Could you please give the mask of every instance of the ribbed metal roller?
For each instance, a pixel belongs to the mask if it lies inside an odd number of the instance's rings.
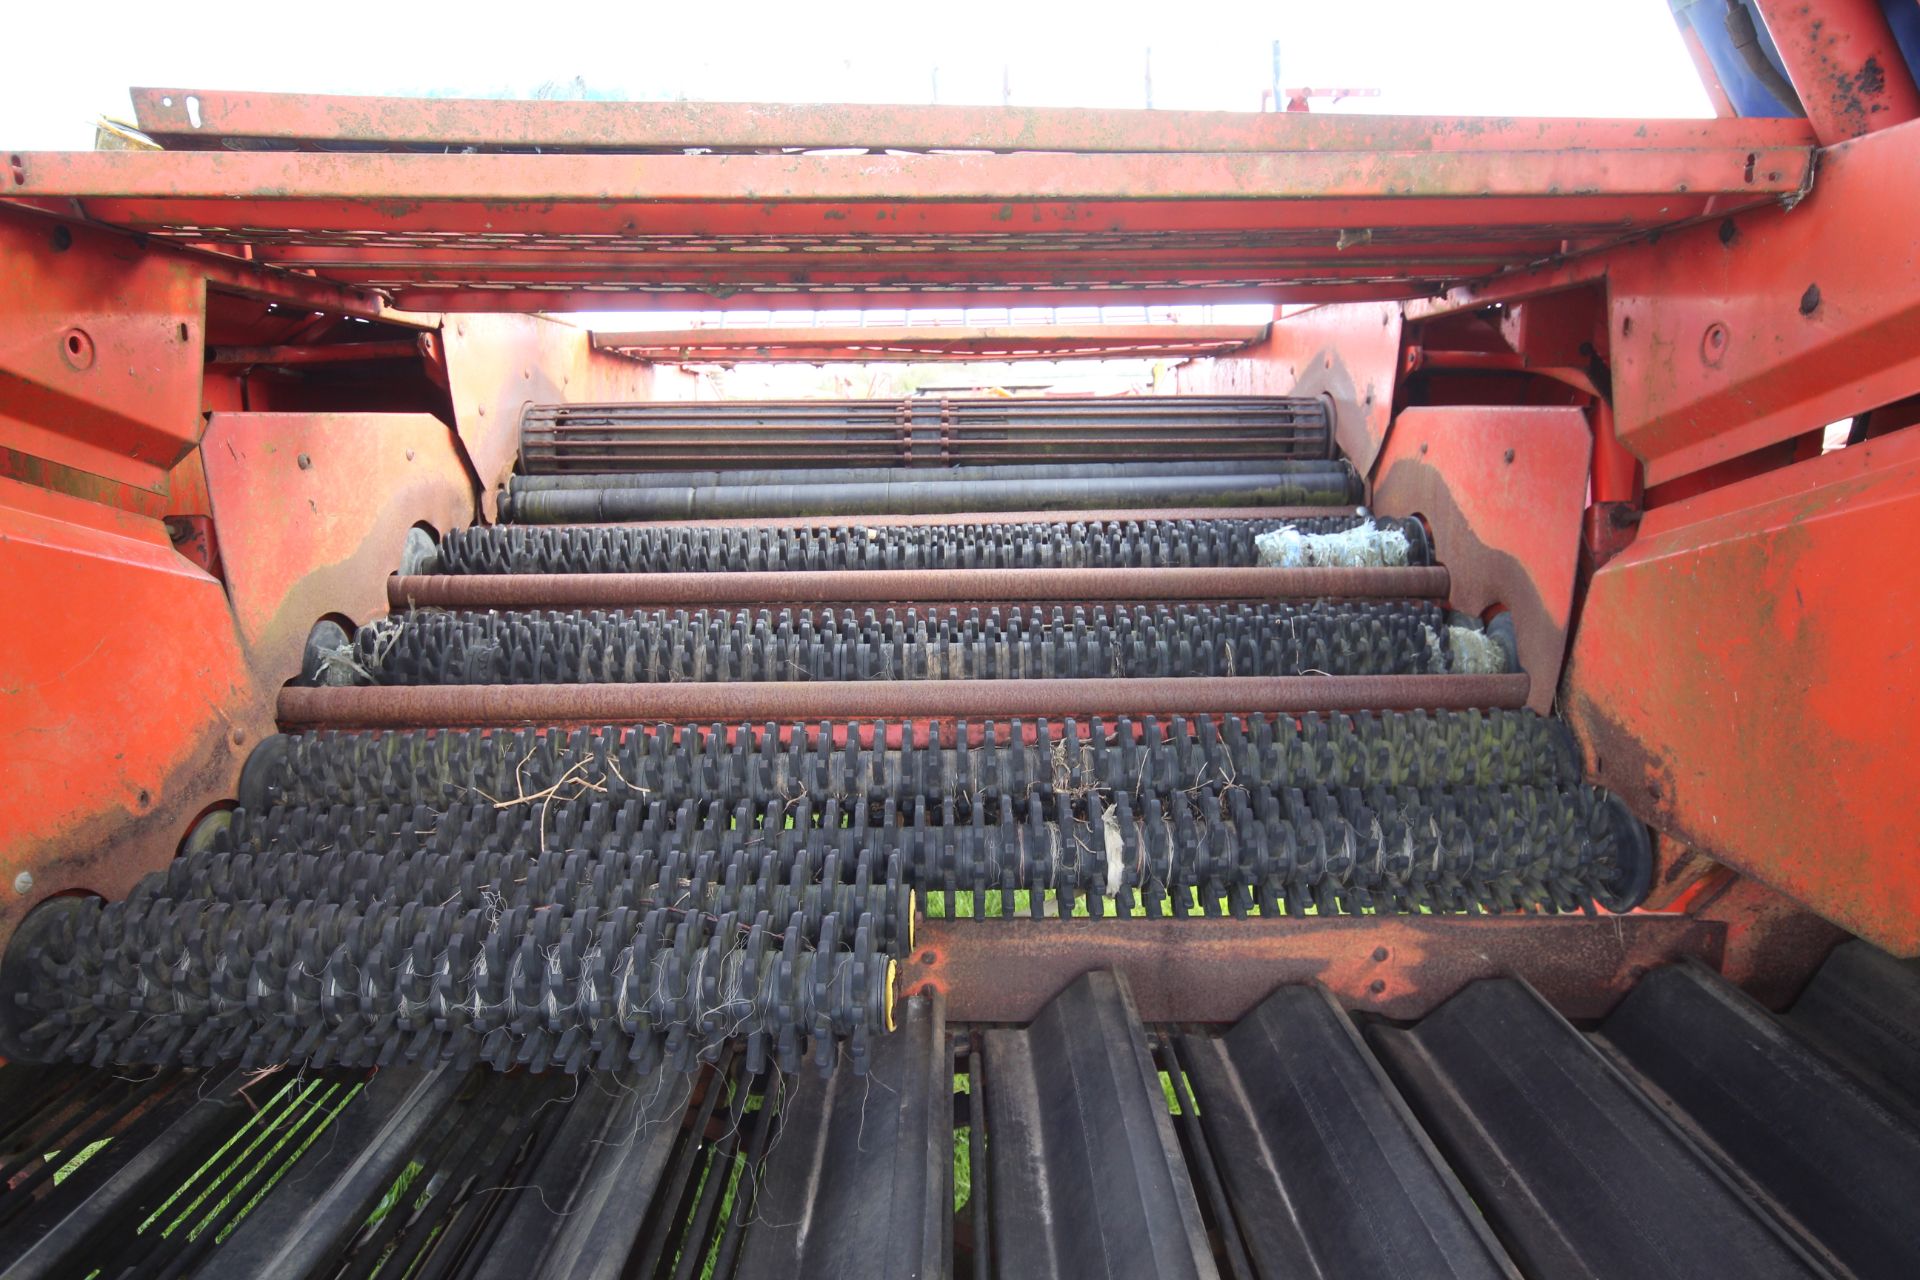
[[[841,467],[852,465],[943,466],[1029,462],[1103,461],[1118,454],[1167,460],[1325,458],[1332,454],[1331,419],[1327,402],[1316,398],[1153,396],[1076,398],[917,398],[899,401],[861,400],[641,402],[627,404],[530,406],[523,415],[521,464],[527,474],[711,466],[715,456],[787,465]]]
[[[1405,534],[1409,544],[1407,563],[1422,566],[1434,562],[1421,523],[1349,514],[1287,519],[1123,520],[903,525],[839,525],[814,527],[480,526],[448,533],[440,545],[435,572],[454,574],[640,572],[802,571],[885,569],[1248,567],[1260,563],[1254,540],[1259,535],[1285,526],[1312,535],[1347,531],[1367,522]]]
[[[1512,669],[1513,654],[1475,625],[1452,625],[1440,606],[1415,602],[1040,607],[808,610],[409,612],[360,628],[349,660],[329,664],[329,679],[378,684],[511,684],[1020,679],[1419,674]]]

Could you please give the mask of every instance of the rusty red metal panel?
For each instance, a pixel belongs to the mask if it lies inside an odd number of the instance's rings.
[[[1920,117],[1920,93],[1878,0],[1754,0],[1817,139],[1824,144],[1840,142]]]
[[[1685,231],[1615,257],[1609,266],[1616,428],[1623,443],[1643,460],[1649,486],[1662,483],[1920,391],[1920,289],[1914,288],[1914,263],[1920,260],[1920,224],[1909,212],[1920,205],[1920,121],[1828,149],[1815,191],[1794,210],[1759,212]]]
[[[646,299],[708,300],[711,289],[774,306],[822,293],[853,291],[1031,302],[1083,292],[1189,298],[1316,299],[1414,296],[1554,253],[1565,241],[1603,240],[1701,214],[1717,203],[1762,203],[1800,190],[1810,169],[1806,146],[1617,147],[1613,149],[1317,151],[1170,154],[712,155],[323,154],[236,152],[21,154],[13,175],[19,198],[71,197],[94,219],[189,242],[249,247],[260,260],[314,267],[331,280],[392,292],[403,306],[559,309]],[[644,230],[632,213],[645,200]]]
[[[1451,606],[1479,618],[1499,606],[1513,614],[1522,668],[1534,679],[1528,706],[1543,713],[1551,709],[1565,655],[1577,568],[1592,438],[1585,415],[1579,408],[1548,406],[1445,406],[1406,409],[1397,417],[1376,469],[1373,508],[1384,516],[1421,516],[1427,524],[1437,559],[1449,568]]]
[[[1726,940],[1721,965],[1722,974],[1772,1009],[1790,1007],[1821,960],[1848,936],[1844,930],[1812,913],[1803,905],[1750,877],[1728,875],[1689,895],[1687,910],[1695,919],[1725,924]],[[1804,963],[1780,964],[1781,956],[1803,956]]]
[[[248,648],[306,632],[323,614],[341,614],[358,624],[386,611],[386,577],[399,567],[408,528],[425,523],[440,534],[472,522],[474,495],[449,427],[427,414],[215,413],[210,418],[202,451],[235,621]]]
[[[122,236],[0,208],[0,296],[5,299],[0,335],[0,446],[149,491],[161,488],[170,469],[193,448],[200,431],[204,280],[179,257],[146,253]]]
[[[512,315],[462,315],[446,321],[439,336],[444,354],[450,403],[461,441],[480,487],[484,514],[490,519],[497,510],[498,489],[511,471],[519,451],[521,413],[533,403],[596,401],[632,402],[691,392],[691,378],[672,370],[661,370],[612,352],[595,350],[587,330],[537,317]]]
[[[1915,724],[1920,723],[1920,664],[1914,650],[1920,591],[1907,551],[1920,537],[1920,433],[1908,429],[1649,512],[1634,543],[1592,577],[1566,680],[1566,709],[1594,773],[1651,824],[1899,955],[1920,955],[1920,813],[1911,802]]]
[[[286,688],[277,705],[283,727],[460,727],[677,722],[788,722],[861,719],[1049,717],[1138,714],[1146,711],[1169,714],[1489,708],[1514,708],[1526,702],[1528,677],[1513,675],[1190,677],[1159,679],[1014,679],[1006,680],[710,683]]]
[[[220,148],[234,140],[283,145],[344,142],[405,148],[485,147],[593,151],[791,148],[1082,152],[1372,150],[1436,151],[1800,145],[1811,137],[1802,121],[1615,121],[1498,117],[1481,119],[1303,114],[826,104],[516,101],[277,94],[138,87],[130,92],[140,129],[171,148]]]
[[[526,201],[525,209],[489,208],[523,226],[539,223],[539,202],[597,208],[621,218],[629,201],[767,204],[971,203],[983,229],[1019,230],[1023,206],[1106,201],[1375,201],[1387,205],[1470,196],[1480,207],[1454,224],[1493,226],[1538,220],[1517,215],[1563,208],[1602,210],[1659,223],[1713,195],[1757,199],[1797,192],[1810,172],[1812,149],[1801,145],[1732,146],[1592,152],[1576,148],[1450,152],[1398,151],[1039,155],[551,155],[222,152],[25,152],[14,156],[12,196],[154,203],[228,202],[229,207],[367,202],[377,225],[418,226],[422,210],[451,201],[474,210]]]
[[[387,589],[393,607],[486,608],[577,608],[756,603],[958,601],[1309,599],[1326,597],[1391,599],[1446,596],[1449,586],[1448,570],[1437,565],[1385,568],[1088,568],[827,570],[794,572],[630,573],[431,575],[392,578]]]
[[[0,940],[38,902],[59,893],[89,892],[118,897],[173,856],[188,824],[207,806],[229,795],[251,744],[273,730],[270,687],[257,680],[236,632],[222,584],[176,552],[161,521],[0,479],[0,580],[5,582],[9,624],[0,631],[0,870]]]
[[[1337,442],[1343,455],[1364,475],[1370,471],[1387,434],[1392,408],[1403,320],[1401,306],[1381,302],[1322,306],[1275,320],[1267,342],[1235,357],[1184,364],[1175,376],[1180,391],[1253,392],[1327,396],[1333,405]]]
[[[640,359],[682,362],[805,361],[1054,360],[1067,358],[1184,357],[1227,354],[1264,339],[1266,325],[1111,324],[1085,325],[1062,324],[1015,326],[883,326],[763,328],[704,328],[593,333],[594,346]]]
[[[239,768],[256,741],[274,730],[274,693],[299,671],[309,629],[322,615],[368,616],[384,608],[383,577],[398,561],[406,530],[420,520],[447,525],[471,515],[472,494],[446,425],[426,415],[217,415],[206,430],[204,494],[190,502],[211,509],[223,577],[218,580],[184,555],[163,520],[0,479],[0,571],[13,624],[0,630],[0,868],[0,941],[28,908],[54,894],[81,891],[122,897],[140,876],[166,865],[197,815],[232,796]]]
[[[1407,1019],[1422,1017],[1470,982],[1503,975],[1524,978],[1565,1016],[1600,1018],[1650,969],[1692,957],[1718,968],[1727,926],[1673,913],[1588,917],[1329,917],[1292,920],[1185,919],[1071,920],[936,919],[919,922],[913,950],[900,966],[901,993],[944,992],[950,1021],[1028,1023],[1063,989],[1084,973],[1108,968],[1127,974],[1142,1020],[1149,1022],[1236,1022],[1280,985],[1319,981],[1348,1009]],[[1766,958],[1802,982],[1819,958],[1784,952]]]

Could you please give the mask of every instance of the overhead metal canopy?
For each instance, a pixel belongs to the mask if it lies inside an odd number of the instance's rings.
[[[452,101],[138,91],[141,125],[177,151],[10,155],[12,196],[173,241],[211,246],[389,295],[406,309],[483,311],[890,305],[1058,305],[1099,302],[1291,302],[1416,298],[1584,247],[1802,193],[1811,178],[1811,137],[1804,121],[1742,119],[1638,122],[986,109]]]

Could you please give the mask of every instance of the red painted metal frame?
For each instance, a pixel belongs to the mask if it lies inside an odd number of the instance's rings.
[[[516,315],[463,315],[446,318],[441,333],[452,413],[481,492],[483,514],[490,519],[497,513],[498,489],[512,469],[519,452],[521,413],[530,404],[588,401],[635,401],[691,395],[692,376],[670,368],[656,367],[596,348],[585,330],[532,317]]]
[[[611,108],[603,104],[432,104],[201,95],[201,144],[238,136],[439,146],[462,111],[479,145],[675,150],[688,137],[728,146],[962,147],[1013,154],[873,156],[135,154],[7,157],[0,234],[10,236],[0,353],[8,471],[123,504],[143,515],[0,481],[0,553],[15,608],[46,624],[9,633],[0,740],[17,747],[0,770],[0,871],[34,873],[34,889],[0,908],[0,932],[43,891],[118,890],[166,857],[198,807],[224,796],[316,609],[349,613],[382,584],[363,573],[418,515],[398,507],[332,520],[275,508],[284,459],[251,460],[253,490],[194,449],[199,407],[181,399],[202,337],[172,283],[340,315],[393,319],[370,285],[413,305],[494,310],[716,305],[819,306],[823,297],[997,302],[1401,298],[1452,287],[1405,310],[1415,327],[1570,288],[1605,289],[1615,431],[1656,487],[1703,480],[1729,460],[1760,457],[1824,424],[1920,392],[1913,208],[1920,207],[1920,124],[1896,74],[1879,113],[1818,93],[1886,49],[1865,0],[1764,7],[1813,122],[1430,121],[835,108]],[[1914,819],[1905,801],[1920,683],[1908,644],[1920,606],[1901,554],[1920,530],[1920,447],[1903,432],[1654,509],[1633,544],[1592,576],[1564,692],[1597,773],[1662,828],[1896,950],[1920,951]],[[492,491],[523,402],[619,396],[589,389],[621,361],[522,317],[478,318],[444,353],[460,485]],[[1211,375],[1336,396],[1346,448],[1364,466],[1387,443],[1403,310],[1354,304],[1293,317]],[[131,351],[157,361],[152,402],[91,392],[43,359],[48,316],[89,314],[63,292],[104,280],[129,296],[94,307],[104,327],[164,314],[174,329],[86,331],[96,358]],[[1746,879],[1719,898],[1685,897],[1735,932],[1811,931]],[[161,512],[215,525],[223,582],[169,547]],[[371,502],[405,463],[339,465]],[[1463,528],[1524,530],[1525,504],[1463,516]],[[1447,491],[1490,505],[1489,481],[1447,472]],[[1523,567],[1564,563],[1555,545],[1514,556]],[[1860,131],[1876,131],[1823,151],[1815,183],[1809,145]],[[1610,466],[1606,491],[1631,502],[1634,484]],[[149,240],[87,225],[76,214],[149,233]],[[309,567],[338,571],[301,595]],[[62,453],[91,439],[111,457]],[[362,494],[307,492],[354,508]]]
[[[840,149],[1079,152],[1426,151],[1701,148],[1804,144],[1812,138],[1804,121],[1592,120],[1511,117],[1447,118],[1352,115],[833,104],[515,101],[342,96],[140,88],[130,91],[140,129],[171,149],[220,149],[239,139],[250,145],[350,144],[438,150],[461,147],[588,151]]]
[[[1920,291],[1912,284],[1920,253],[1920,163],[1920,121],[1825,150],[1815,191],[1793,211],[1758,212],[1690,230],[1615,256],[1607,264],[1617,429],[1621,442],[1645,463],[1647,484],[1657,485],[1920,391]]]
[[[161,490],[170,470],[194,447],[202,427],[199,349],[204,339],[205,279],[180,257],[144,253],[116,234],[0,211],[0,297],[7,298],[8,322],[0,328],[0,446],[150,491]]]
[[[555,309],[736,296],[764,306],[816,305],[820,295],[935,293],[951,301],[1065,301],[1077,293],[1260,300],[1412,297],[1560,252],[1568,241],[1606,239],[1797,193],[1809,178],[1811,153],[1794,129],[1713,122],[1652,126],[1636,141],[1617,128],[1562,121],[1504,149],[1485,150],[1458,121],[1373,126],[1420,142],[1408,149],[1066,154],[823,155],[172,153],[17,154],[9,158],[15,198],[73,200],[93,219],[188,242],[248,248],[259,260],[315,270],[330,280],[389,291],[407,308]]]
[[[1915,655],[1920,586],[1907,549],[1920,543],[1920,432],[1911,428],[1650,511],[1634,543],[1593,575],[1575,636],[1563,700],[1593,772],[1651,824],[1731,867],[1752,875],[1896,954],[1920,955],[1920,811],[1910,801],[1920,709],[1920,662]]]
[[[636,358],[656,361],[733,363],[753,361],[854,362],[957,360],[978,361],[1196,357],[1228,354],[1263,340],[1268,326],[1163,324],[948,326],[925,325],[767,328],[704,328],[624,332],[594,332],[594,346]]]
[[[183,556],[160,519],[0,479],[0,571],[13,624],[0,633],[0,931],[0,946],[27,908],[54,894],[80,892],[123,897],[139,877],[168,863],[195,817],[233,796],[239,769],[254,743],[274,729],[274,693],[299,671],[308,631],[322,615],[360,621],[384,610],[384,575],[398,564],[408,529],[424,520],[446,529],[472,519],[472,490],[451,429],[428,415],[215,414],[205,437],[205,493],[220,546],[220,579]]]
[[[1437,560],[1449,568],[1451,606],[1476,618],[1502,608],[1512,613],[1522,667],[1534,680],[1528,705],[1543,714],[1552,708],[1571,623],[1591,442],[1586,416],[1578,407],[1524,406],[1424,406],[1400,413],[1376,467],[1373,507],[1385,516],[1422,516],[1433,542]]]
[[[1406,304],[1411,323],[1479,312],[1584,286],[1606,289],[1613,378],[1613,418],[1618,440],[1643,463],[1648,486],[1664,484],[1920,391],[1920,358],[1911,336],[1920,325],[1920,294],[1912,286],[1912,264],[1920,259],[1920,229],[1906,211],[1920,206],[1920,120],[1822,150],[1817,184],[1792,208],[1758,209],[1455,290],[1440,299]]]

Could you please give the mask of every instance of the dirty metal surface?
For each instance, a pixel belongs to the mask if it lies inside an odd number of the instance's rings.
[[[1805,144],[1811,133],[1798,120],[1575,120],[1514,117],[1448,118],[1267,113],[827,104],[515,101],[233,92],[170,88],[135,88],[130,91],[140,129],[170,149],[221,149],[237,141],[294,148],[317,143],[387,144],[393,149],[467,147],[594,151],[821,149],[1126,152],[1550,150],[1555,148],[1672,149]]]
[[[1125,324],[965,326],[906,325],[704,328],[593,333],[594,346],[634,358],[664,362],[851,361],[1052,360],[1071,358],[1183,358],[1225,355],[1261,341],[1267,325]]]
[[[0,209],[0,295],[6,298],[4,322],[0,322],[0,446],[146,490],[161,490],[169,470],[192,449],[199,435],[205,280],[177,255],[147,253],[123,236]]]
[[[1651,825],[1806,904],[1825,917],[1899,955],[1920,955],[1920,818],[1910,803],[1914,724],[1920,721],[1920,665],[1913,658],[1913,619],[1920,614],[1920,581],[1899,563],[1897,550],[1920,536],[1920,434],[1904,430],[1650,512],[1635,543],[1593,576],[1569,663],[1564,704],[1594,774]]]
[[[1920,118],[1920,95],[1905,55],[1895,39],[1882,4],[1875,0],[1822,0],[1816,5],[1800,0],[1756,0],[1754,5],[1778,51],[1788,78],[1820,143],[1833,144]]]
[[[519,447],[522,410],[531,404],[591,400],[632,402],[692,393],[692,378],[675,370],[660,370],[608,351],[594,349],[588,331],[536,317],[480,314],[448,318],[441,329],[451,405],[460,440],[471,463],[487,519],[496,514],[498,489],[512,469]]]
[[[1920,226],[1903,212],[1920,205],[1920,122],[1882,131],[1823,151],[1816,189],[1792,211],[1766,210],[1720,219],[1608,255],[1606,274],[1610,296],[1616,428],[1622,442],[1644,461],[1648,485],[1655,485],[1920,392],[1920,349],[1911,338],[1920,325],[1920,292],[1912,288],[1912,265],[1920,259]]]
[[[1479,618],[1500,607],[1513,615],[1522,667],[1534,680],[1528,706],[1543,713],[1551,710],[1567,645],[1591,450],[1591,433],[1584,413],[1577,408],[1542,406],[1474,407],[1414,407],[1399,414],[1377,467],[1373,506],[1381,515],[1424,517],[1439,561],[1449,567],[1451,607]]]
[[[1557,253],[1564,241],[1614,238],[1700,214],[1714,201],[1760,205],[1801,189],[1810,168],[1807,146],[1757,143],[1730,147],[1503,150],[1379,150],[1089,154],[687,155],[202,152],[21,153],[13,169],[16,198],[74,200],[91,219],[184,242],[251,247],[258,261],[311,268],[330,281],[387,290],[408,310],[530,310],[708,304],[711,289],[772,306],[813,306],[816,291],[877,290],[1030,301],[1086,291],[1128,296],[1294,301],[1413,297]],[[636,230],[632,201],[645,195],[648,229]],[[1358,244],[1343,232],[1368,228]]]
[[[1176,370],[1176,385],[1184,392],[1280,394],[1327,397],[1332,407],[1338,449],[1363,476],[1369,474],[1387,434],[1391,417],[1403,319],[1400,305],[1361,302],[1322,306],[1276,319],[1264,343],[1229,357],[1184,363]]]
[[[1725,925],[1726,939],[1720,972],[1768,1008],[1784,1009],[1799,996],[1802,982],[1831,951],[1847,939],[1846,932],[1793,899],[1750,876],[1735,875],[1720,867],[1712,880],[1688,896],[1684,909],[1696,919]],[[1782,963],[1782,957],[1799,957],[1793,963]]]
[[[1618,916],[1338,917],[1268,920],[1219,918],[1094,920],[929,919],[921,922],[899,975],[902,994],[942,991],[954,1021],[1025,1023],[1082,974],[1108,968],[1127,974],[1143,1019],[1150,1022],[1234,1022],[1281,985],[1318,981],[1347,1009],[1398,1018],[1420,1018],[1473,980],[1504,975],[1522,976],[1568,1017],[1600,1017],[1649,969],[1688,956],[1718,966],[1726,927],[1674,914],[1632,913]]]
[[[619,607],[684,604],[969,601],[1307,599],[1311,598],[1386,599],[1445,597],[1449,588],[1449,571],[1436,565],[1377,568],[1189,568],[893,569],[772,572],[425,575],[389,579],[388,598],[394,607],[514,608]]]
[[[735,683],[289,687],[280,691],[277,711],[283,727],[375,728],[686,722],[822,721],[853,718],[1067,717],[1133,713],[1148,707],[1165,714],[1230,714],[1240,712],[1515,708],[1527,703],[1529,678],[1525,674],[1247,677],[1175,677],[1148,679],[1018,679],[962,681],[848,681]]]
[[[383,575],[397,565],[407,530],[418,521],[470,520],[472,496],[445,424],[424,415],[216,415],[208,429],[203,482],[223,579],[189,560],[162,521],[11,481],[0,482],[0,570],[12,608],[35,625],[9,628],[0,646],[6,696],[0,696],[0,740],[19,746],[0,755],[0,936],[30,907],[55,894],[81,891],[123,898],[140,876],[167,863],[197,816],[233,795],[239,768],[255,741],[273,731],[273,691],[299,673],[308,630],[324,614],[366,618],[384,609]],[[206,531],[183,520],[183,533]]]
[[[408,529],[426,523],[439,535],[473,520],[473,495],[449,427],[427,414],[334,414],[216,413],[209,418],[203,454],[235,620],[245,643],[275,665],[285,662],[289,638],[303,643],[308,630],[321,615],[339,614],[361,624],[386,611],[385,577],[400,565]]]
[[[140,877],[171,860],[187,827],[207,806],[230,795],[251,744],[273,731],[270,691],[255,677],[220,583],[175,551],[162,522],[0,479],[0,571],[13,624],[0,630],[0,851],[0,942],[30,907],[55,894],[85,892],[122,898]]]

